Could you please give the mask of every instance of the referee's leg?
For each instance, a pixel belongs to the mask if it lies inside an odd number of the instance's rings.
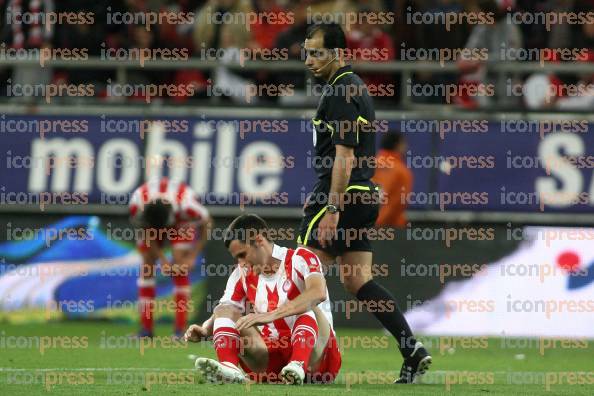
[[[337,240],[332,241],[332,247],[322,248],[317,238],[317,228],[324,211],[323,206],[315,207],[306,207],[299,232],[298,244],[307,248],[318,255],[326,270],[336,260],[339,264],[340,278],[346,290],[360,301],[366,302],[365,306],[395,338],[402,355],[406,359],[414,353],[417,342],[403,314],[400,310],[392,294],[378,283],[373,280],[372,271],[373,256],[371,244],[367,235],[368,228],[373,227],[380,207],[376,204],[365,204],[352,195],[352,204],[346,206],[340,217],[337,232]],[[381,311],[378,307],[386,308]]]
[[[410,328],[393,295],[381,285],[372,278],[372,266],[373,254],[369,251],[346,251],[338,259],[342,282],[346,290],[360,301],[364,302],[369,312],[374,315],[395,338],[402,355],[405,358],[409,357],[414,350],[416,341]]]
[[[373,280],[372,267],[373,254],[369,251],[352,251],[344,252],[342,256],[336,257],[320,249],[312,247],[311,244],[307,246],[300,245],[316,254],[327,270],[336,260],[338,262],[340,271],[340,279],[346,290],[360,301],[365,302],[369,313],[375,316],[386,329],[393,335],[404,358],[409,357],[413,352],[416,344],[416,340],[403,314],[400,310],[392,294],[381,285]]]

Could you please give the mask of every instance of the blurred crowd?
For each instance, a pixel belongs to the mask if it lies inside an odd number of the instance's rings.
[[[509,23],[508,15],[569,12],[586,14],[594,12],[594,0],[300,0],[97,0],[90,2],[67,0],[0,0],[0,42],[4,48],[87,48],[89,56],[101,56],[109,48],[125,49],[144,48],[185,49],[188,58],[213,59],[217,66],[210,70],[182,69],[149,70],[140,68],[127,70],[126,84],[185,84],[193,87],[192,95],[172,95],[165,99],[177,102],[212,101],[219,103],[244,103],[248,85],[289,84],[295,87],[295,94],[288,97],[264,90],[251,100],[251,104],[279,103],[283,105],[314,103],[305,71],[248,70],[232,66],[241,63],[242,49],[249,49],[250,59],[269,59],[274,50],[284,50],[279,59],[302,59],[302,45],[310,16],[340,16],[349,13],[394,15],[393,23],[373,23],[367,17],[344,25],[350,50],[382,49],[381,55],[373,59],[355,58],[352,62],[371,60],[375,62],[410,60],[405,50],[412,48],[440,49],[485,48],[490,52],[488,58],[460,56],[455,59],[457,70],[446,73],[419,71],[411,75],[411,84],[456,85],[459,89],[452,103],[442,95],[421,95],[410,98],[413,103],[450,103],[469,109],[491,106],[494,102],[503,106],[525,105],[529,108],[594,108],[594,91],[587,99],[567,101],[569,95],[560,91],[553,95],[543,87],[567,84],[594,84],[594,73],[566,74],[511,72],[496,74],[488,69],[488,63],[502,59],[502,48],[533,50],[569,48],[582,49],[580,56],[570,59],[538,52],[549,63],[594,61],[594,23],[555,23],[549,26],[543,23]],[[12,69],[0,67],[0,96],[7,96],[7,83],[42,83],[95,84],[95,95],[109,101],[109,83],[118,79],[115,70],[86,68],[78,70],[30,66]],[[19,11],[31,14],[93,12],[94,24],[56,24],[46,27],[40,17],[37,24],[4,23]],[[170,23],[164,20],[148,29],[144,23],[106,23],[117,14],[135,15],[142,12],[192,14],[191,23]],[[454,12],[458,14],[488,12],[496,17],[491,25],[469,23],[468,19],[449,25],[442,23],[406,23],[414,15],[434,21],[437,15]],[[378,98],[379,106],[398,103],[402,84],[400,73],[361,73],[368,85],[396,84],[395,94]],[[470,95],[471,88],[491,83],[496,89],[493,95]],[[501,82],[520,85],[524,95],[509,96]],[[262,16],[256,23],[247,23],[236,15],[250,14]],[[144,100],[133,96],[125,100]],[[212,23],[213,17],[222,23]],[[516,59],[544,61],[539,59]]]

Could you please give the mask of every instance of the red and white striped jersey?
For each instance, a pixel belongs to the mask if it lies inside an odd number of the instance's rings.
[[[310,276],[323,276],[320,260],[315,254],[304,248],[290,249],[274,244],[272,256],[282,262],[275,274],[270,275],[262,274],[258,275],[251,271],[238,265],[229,277],[224,294],[219,303],[235,305],[244,313],[248,302],[253,306],[255,312],[271,312],[287,301],[295,299],[305,288],[305,280]],[[290,335],[297,316],[290,316],[259,327],[262,335],[274,339]],[[318,307],[326,317],[331,327],[333,326],[333,321],[328,291],[326,289],[326,300],[319,304]]]
[[[199,202],[195,193],[188,185],[182,182],[172,181],[165,177],[159,180],[157,179],[148,181],[136,189],[131,196],[129,204],[130,216],[133,218],[137,218],[141,215],[144,205],[155,200],[160,199],[172,205],[176,224],[171,224],[171,226],[183,223],[192,222],[201,223],[209,218],[208,210]]]

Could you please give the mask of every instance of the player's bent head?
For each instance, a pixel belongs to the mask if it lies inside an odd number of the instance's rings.
[[[244,214],[234,219],[226,229],[224,235],[224,243],[228,250],[233,241],[238,241],[244,244],[250,245],[254,245],[259,236],[267,240],[268,227],[267,223],[260,216],[253,214]]]
[[[145,225],[151,228],[161,229],[165,228],[170,225],[172,219],[173,209],[170,203],[163,202],[162,200],[155,200],[154,202],[146,203],[143,212],[143,217]]]
[[[266,270],[266,265],[272,252],[272,246],[267,237],[268,233],[268,225],[263,219],[254,214],[246,214],[235,218],[225,231],[224,242],[230,253],[240,266],[248,265],[254,272],[259,273]]]

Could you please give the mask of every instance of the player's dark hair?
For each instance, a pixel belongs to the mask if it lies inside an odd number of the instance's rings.
[[[309,26],[306,33],[306,38],[310,40],[317,31],[323,31],[323,44],[324,48],[331,49],[337,48],[340,49],[346,49],[346,38],[341,26],[337,23],[333,22],[326,23],[315,23]]]
[[[380,143],[380,147],[381,149],[390,150],[394,150],[398,144],[399,144],[403,141],[403,137],[401,133],[397,132],[387,132],[382,138]]]
[[[253,244],[255,240],[256,235],[261,234],[267,239],[267,235],[268,225],[262,218],[254,214],[244,214],[234,219],[225,231],[224,236],[224,245],[228,248],[232,241],[236,240],[248,244]]]
[[[164,228],[168,226],[169,221],[171,213],[173,209],[170,203],[166,203],[161,200],[157,200],[150,203],[145,204],[143,212],[143,219],[146,226],[153,228]]]

